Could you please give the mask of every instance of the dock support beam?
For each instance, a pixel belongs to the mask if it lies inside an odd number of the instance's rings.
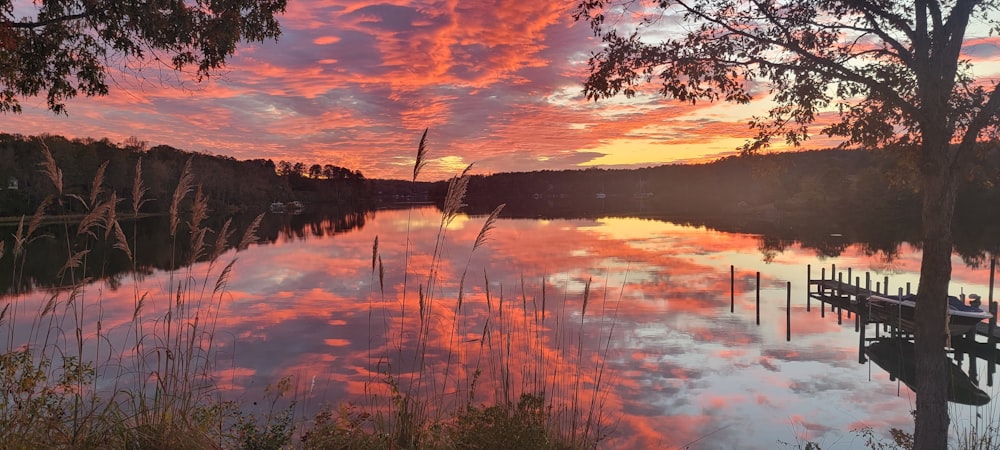
[[[806,311],[809,312],[811,311],[811,297],[809,292],[811,279],[811,263],[807,267],[807,281],[806,285],[807,289],[807,302],[806,307],[807,305]]]
[[[791,342],[791,283],[789,280],[787,283],[786,308],[786,341]]]
[[[759,270],[756,274],[756,324],[760,326],[760,273]]]

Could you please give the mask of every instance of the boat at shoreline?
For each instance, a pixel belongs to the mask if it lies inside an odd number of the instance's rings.
[[[287,203],[279,202],[274,202],[270,204],[270,212],[276,214],[283,214],[298,215],[305,211],[305,206],[303,202],[296,200]]]
[[[900,328],[912,332],[916,330],[914,317],[916,305],[916,294],[909,294],[901,296],[891,296],[873,295],[866,297],[873,315],[879,315],[883,321],[891,324],[896,323]],[[948,296],[949,332],[951,336],[959,336],[975,330],[977,324],[983,320],[993,317],[989,312],[984,311],[977,307],[966,304],[956,296]]]

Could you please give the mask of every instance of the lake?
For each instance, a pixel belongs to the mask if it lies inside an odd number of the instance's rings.
[[[227,397],[252,402],[262,397],[263,387],[289,376],[302,412],[309,415],[325,404],[381,404],[392,392],[385,381],[390,374],[402,391],[418,392],[434,406],[446,409],[470,401],[483,404],[502,397],[516,401],[520,392],[544,390],[548,399],[600,414],[589,421],[608,436],[603,448],[794,448],[812,440],[825,448],[865,448],[864,438],[852,430],[869,425],[882,438],[892,426],[912,431],[913,392],[874,363],[860,363],[854,320],[821,313],[815,301],[807,312],[806,267],[811,264],[814,278],[832,266],[881,281],[888,275],[892,291],[908,282],[916,286],[921,252],[905,243],[891,257],[844,238],[838,257],[792,241],[775,248],[758,235],[727,232],[645,218],[611,217],[587,219],[501,218],[481,237],[485,216],[458,215],[442,228],[441,213],[434,206],[370,212],[347,228],[328,221],[295,228],[291,216],[268,215],[267,227],[285,230],[237,254],[231,249],[220,260],[238,258],[224,287],[214,331],[213,375]],[[175,274],[150,268],[142,277],[120,276],[86,287],[84,322],[100,320],[103,336],[87,335],[87,342],[127,340],[138,291],[147,295],[144,314],[161,317],[177,280],[207,278],[210,291],[222,264],[198,263]],[[955,255],[952,291],[989,296],[990,267],[972,268]],[[950,404],[955,432],[998,420],[991,403],[980,407]],[[22,316],[37,310],[48,296],[38,291],[20,296],[17,308]],[[786,340],[786,289],[791,283],[791,340]],[[31,324],[21,319],[11,339],[24,341]],[[760,276],[760,324],[755,314],[757,272]],[[998,391],[980,378],[980,387],[992,397]],[[987,363],[978,359],[978,373],[987,374]],[[731,306],[731,269],[734,274],[735,299]],[[566,426],[583,426],[584,417]]]

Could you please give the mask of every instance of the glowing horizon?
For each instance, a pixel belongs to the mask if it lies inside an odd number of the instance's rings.
[[[424,128],[429,128],[429,162],[421,179],[442,180],[475,161],[477,173],[487,173],[590,168],[632,168],[674,163],[705,162],[732,154],[754,134],[746,125],[750,117],[767,112],[766,90],[750,105],[723,103],[687,104],[643,93],[631,99],[617,98],[592,103],[582,96],[587,55],[601,46],[586,25],[572,20],[572,5],[555,3],[442,4],[414,0],[375,5],[339,0],[305,0],[288,4],[279,41],[239,48],[224,72],[201,84],[154,64],[137,74],[110,73],[114,79],[109,97],[77,98],[67,102],[68,116],[54,115],[45,108],[45,97],[22,99],[23,114],[6,114],[0,132],[28,135],[48,134],[123,142],[132,135],[151,144],[244,159],[264,158],[311,164],[333,164],[361,171],[370,178],[409,178],[418,141]],[[1000,70],[998,38],[970,36],[966,56],[976,61],[984,81]],[[816,135],[802,149],[828,148],[840,142]],[[772,151],[788,151],[787,147],[777,144]]]

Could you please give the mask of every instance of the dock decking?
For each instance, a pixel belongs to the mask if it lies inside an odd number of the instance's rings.
[[[905,333],[914,329],[915,325],[910,317],[905,314],[901,314],[900,310],[877,302],[869,302],[868,298],[874,295],[887,295],[887,293],[874,290],[844,281],[840,279],[820,279],[808,279],[809,286],[808,290],[810,299],[818,300],[822,303],[830,305],[831,309],[841,313],[846,310],[849,319],[852,315],[858,315],[860,320],[864,323],[874,323],[881,324],[894,328]],[[975,325],[976,334],[987,337],[994,341],[1000,341],[1000,330],[996,327],[997,305],[994,301],[990,306],[990,311],[995,317],[988,322],[981,322]],[[900,288],[900,295],[904,290]],[[857,278],[856,284],[861,281]]]

